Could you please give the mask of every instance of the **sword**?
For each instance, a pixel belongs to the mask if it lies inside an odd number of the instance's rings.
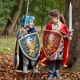
[[[70,1],[69,10],[69,30],[70,34],[69,35],[69,39],[72,40],[73,33],[74,29],[72,29],[72,5]]]
[[[27,17],[28,13],[29,5],[29,0],[28,0],[27,4],[26,15]]]
[[[71,33],[72,29],[72,5],[70,1],[69,10],[69,30]]]
[[[28,16],[28,12],[29,6],[29,0],[28,0],[27,5],[26,12],[26,16]],[[24,27],[26,27],[26,20],[25,18],[25,23]]]

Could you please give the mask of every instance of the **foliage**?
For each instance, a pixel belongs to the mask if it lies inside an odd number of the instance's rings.
[[[29,9],[29,15],[34,15],[36,17],[36,21],[37,25],[38,25],[42,24],[42,19],[43,17],[45,22],[43,23],[47,23],[48,21],[48,17],[47,17],[49,10],[56,8],[57,8],[63,13],[64,12],[65,0],[59,0],[61,1],[57,0],[29,0],[30,2]],[[8,19],[11,20],[11,15],[16,4],[17,4],[17,0],[0,0],[0,7],[1,5],[0,10],[0,26],[5,25]],[[25,1],[21,12],[21,16],[26,13],[26,9],[27,3],[28,0],[26,0]]]
[[[44,20],[45,22],[43,23],[47,23],[48,21],[48,12],[52,9],[56,8],[60,10],[62,14],[64,12],[65,4],[65,0],[32,0],[31,2],[30,0],[29,10],[29,14],[32,15],[36,16],[37,22],[36,22],[39,26],[41,24],[42,18],[46,18]]]
[[[3,25],[5,25],[7,21],[7,19],[10,19],[10,16],[14,8],[14,5],[16,5],[16,0],[0,0],[0,26]]]

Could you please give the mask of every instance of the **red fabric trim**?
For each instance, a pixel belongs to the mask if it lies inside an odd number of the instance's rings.
[[[65,34],[68,34],[68,29],[66,25],[67,24],[61,24],[60,30],[63,34],[67,35]]]
[[[46,25],[46,30],[52,30],[52,22],[50,22],[51,23],[48,23],[47,27]]]
[[[66,39],[65,37],[64,42],[64,52],[63,56],[62,65],[67,65],[68,59],[69,54],[68,56],[69,48],[69,39]]]
[[[42,47],[40,54],[41,52],[40,57],[40,63],[43,64],[47,66],[49,63],[49,62],[46,57],[44,53],[43,48]]]

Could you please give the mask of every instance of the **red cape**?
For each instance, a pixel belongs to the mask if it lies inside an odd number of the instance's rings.
[[[68,38],[64,38],[64,47],[63,60],[61,60],[61,64],[66,67],[67,66],[68,58],[69,45],[69,41]],[[44,66],[49,64],[49,61],[46,57],[44,53],[43,47],[41,50],[40,60],[40,64]],[[60,28],[60,32],[65,35],[69,34],[68,33],[68,29],[66,25],[67,24],[62,23]],[[46,30],[52,30],[52,22],[51,22],[47,25]]]

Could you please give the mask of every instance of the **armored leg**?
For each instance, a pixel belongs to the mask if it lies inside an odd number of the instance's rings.
[[[28,70],[29,61],[23,54],[23,78],[26,79],[27,78]]]
[[[34,80],[38,80],[39,74],[38,69],[36,67],[36,61],[31,61],[31,64],[33,67],[34,79]]]

